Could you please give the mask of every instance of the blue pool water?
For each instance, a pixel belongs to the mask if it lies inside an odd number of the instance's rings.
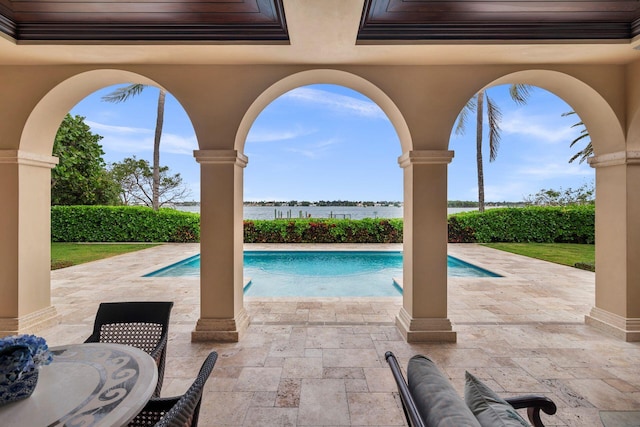
[[[245,288],[245,296],[321,296],[325,297],[356,296],[399,296],[402,290],[394,283],[393,278],[402,277],[402,252],[338,251],[244,251],[244,276],[252,280]],[[200,256],[197,255],[149,274],[144,277],[165,277],[186,276],[197,277],[200,273]],[[453,257],[448,256],[448,275],[454,277],[498,277],[498,275]]]

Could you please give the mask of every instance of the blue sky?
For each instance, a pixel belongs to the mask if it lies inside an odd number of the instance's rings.
[[[245,148],[249,163],[245,170],[244,197],[246,201],[269,200],[330,200],[403,201],[402,170],[396,162],[401,150],[397,136],[391,124],[375,103],[357,92],[335,85],[313,85],[296,89],[275,100],[263,110],[251,128]],[[485,152],[485,201],[518,201],[543,189],[567,189],[593,183],[595,171],[586,164],[568,163],[568,159],[580,148],[568,148],[580,130],[571,127],[577,120],[576,116],[561,117],[572,108],[555,95],[536,87],[526,106],[518,106],[509,98],[507,85],[488,89],[489,95],[500,105],[503,115],[501,125],[502,137],[498,159],[490,164]],[[117,87],[109,87],[88,96],[71,110],[71,114],[84,116],[92,131],[104,137],[101,141],[107,164],[133,156],[151,161],[158,89],[149,86],[139,96],[119,104],[106,103],[100,99]],[[199,166],[192,155],[197,143],[189,118],[175,98],[168,94],[161,146],[161,165],[170,167],[171,173],[180,173],[191,192],[191,200],[200,200]],[[475,129],[472,121],[464,136],[451,135],[450,147],[456,155],[449,167],[448,200],[477,200],[477,182],[475,160]]]

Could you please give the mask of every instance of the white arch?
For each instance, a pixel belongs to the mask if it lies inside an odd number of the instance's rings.
[[[598,155],[625,151],[625,133],[623,119],[618,117],[614,109],[603,95],[587,83],[574,76],[562,72],[540,69],[533,69],[514,72],[503,76],[491,82],[486,86],[493,86],[503,84],[513,84],[517,83],[528,84],[542,88],[556,95],[569,104],[578,115],[587,128],[594,148],[594,153]]]
[[[334,84],[350,88],[368,97],[382,109],[393,125],[399,138],[403,154],[412,150],[412,142],[410,132],[403,115],[393,101],[379,88],[364,78],[348,72],[332,69],[317,69],[299,72],[286,77],[273,84],[258,96],[245,113],[239,126],[233,147],[240,152],[244,152],[244,147],[249,130],[257,117],[264,108],[275,99],[287,92],[298,87],[314,84]]]
[[[26,121],[20,140],[20,150],[51,156],[55,135],[65,115],[80,101],[90,94],[98,90],[111,85],[127,83],[141,83],[161,87],[157,83],[142,75],[128,71],[111,69],[88,71],[72,76],[58,84],[45,95],[37,104]]]

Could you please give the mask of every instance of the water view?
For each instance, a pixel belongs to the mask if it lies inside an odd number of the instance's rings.
[[[359,219],[368,218],[403,218],[403,208],[392,206],[369,206],[365,207],[359,206],[307,206],[303,207],[275,206],[244,206],[244,219],[267,220],[278,218],[302,218],[306,217],[319,218]],[[177,209],[190,212],[200,212],[200,206],[179,206]],[[448,208],[448,214],[456,213],[465,211],[476,210],[476,208]]]

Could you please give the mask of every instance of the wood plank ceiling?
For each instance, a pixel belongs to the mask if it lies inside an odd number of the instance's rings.
[[[195,41],[229,43],[289,43],[283,0],[0,0],[0,31],[18,41],[49,43],[53,41],[98,42],[111,41],[123,43],[141,41]],[[534,1],[524,0],[456,0],[440,1],[418,0],[365,0],[357,42],[371,44],[399,41],[514,40],[598,40],[629,39],[640,34],[640,0],[563,1],[559,0]]]
[[[359,41],[372,40],[549,40],[590,39],[594,40],[629,39],[640,34],[640,0],[568,0],[518,1],[496,0],[492,1],[476,0],[442,1],[416,0],[366,0],[358,37]]]
[[[281,43],[288,43],[288,36],[284,14],[282,0],[0,0],[0,30],[19,41],[51,41],[55,40],[88,41],[209,41],[231,42],[238,41]]]

